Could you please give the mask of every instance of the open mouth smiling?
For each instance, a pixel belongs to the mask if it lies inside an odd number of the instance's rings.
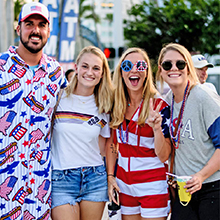
[[[137,85],[140,79],[140,77],[136,76],[132,76],[130,77],[129,78],[129,79],[132,85],[135,86]]]

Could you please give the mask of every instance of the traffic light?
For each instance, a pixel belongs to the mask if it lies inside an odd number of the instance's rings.
[[[104,53],[106,57],[107,58],[115,58],[115,49],[113,48],[106,48],[104,49]]]
[[[119,47],[118,50],[118,56],[121,57],[121,56],[125,50],[127,48],[123,47]]]

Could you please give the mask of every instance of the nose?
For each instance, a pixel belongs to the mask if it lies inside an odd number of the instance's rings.
[[[136,72],[136,65],[133,65],[131,71],[132,72]]]
[[[92,75],[93,73],[92,68],[88,68],[87,75]]]
[[[174,70],[178,70],[177,65],[176,67],[176,62],[172,62],[172,65],[171,70],[176,71]]]
[[[35,33],[39,33],[40,31],[39,32],[40,29],[38,25],[35,25],[33,31]]]

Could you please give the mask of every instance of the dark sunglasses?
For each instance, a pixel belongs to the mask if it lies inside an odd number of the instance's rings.
[[[133,66],[135,66],[137,71],[143,71],[147,69],[148,67],[147,63],[143,60],[139,60],[134,64],[129,60],[124,60],[121,64],[121,69],[126,72],[128,72],[132,70]]]
[[[165,61],[161,64],[163,68],[163,69],[167,71],[171,69],[173,65],[171,61]],[[176,62],[176,66],[179,70],[183,70],[185,68],[186,64],[187,63],[183,60],[179,60],[177,61]]]

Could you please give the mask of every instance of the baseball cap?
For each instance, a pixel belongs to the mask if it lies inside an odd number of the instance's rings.
[[[202,68],[206,66],[209,67],[213,67],[215,66],[211,63],[208,63],[206,59],[203,55],[199,54],[197,55],[193,55],[192,58],[193,63],[195,68]]]
[[[18,23],[20,23],[20,22],[25,20],[26,19],[30,16],[36,14],[40,15],[45,18],[48,22],[49,23],[50,23],[49,20],[49,12],[46,6],[41,3],[37,2],[33,2],[25,4],[22,8],[19,16]]]

